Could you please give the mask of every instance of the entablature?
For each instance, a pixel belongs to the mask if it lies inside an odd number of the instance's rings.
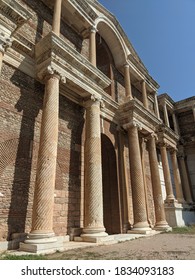
[[[104,89],[110,85],[111,80],[98,69],[91,64],[88,60],[69,45],[54,33],[50,32],[47,36],[45,36],[42,40],[38,42],[35,48],[36,64],[36,73],[39,80],[43,80],[47,67],[50,66],[58,71],[61,75],[66,77],[67,83],[72,85],[79,96],[85,97],[92,94],[97,94],[104,95]]]
[[[138,121],[142,127],[142,132],[143,134],[147,134],[156,131],[156,128],[163,122],[157,118],[154,114],[149,111],[139,102],[135,99],[133,99],[121,105],[118,111],[120,121],[120,125],[124,127],[127,124],[133,120]]]
[[[162,124],[157,128],[158,142],[160,144],[166,144],[168,148],[175,148],[177,146],[179,139],[180,138],[178,134],[173,131],[172,129],[167,126],[163,124]]]
[[[0,0],[0,12],[1,10],[0,17],[0,25],[2,25],[7,32],[11,34],[12,33],[21,26],[32,16],[30,12],[28,11],[21,5],[16,1],[14,0]]]

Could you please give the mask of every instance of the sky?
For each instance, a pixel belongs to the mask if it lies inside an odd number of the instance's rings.
[[[195,95],[195,0],[99,0],[99,2],[109,10],[116,17],[139,56],[152,77],[160,86],[157,94],[165,93],[169,94],[175,102]]]

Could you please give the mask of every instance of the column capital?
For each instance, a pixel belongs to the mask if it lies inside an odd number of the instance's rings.
[[[126,61],[123,66],[126,68],[130,68],[130,66]]]
[[[132,128],[136,128],[135,127],[139,129],[137,130],[142,130],[142,124],[136,120],[132,120],[132,121],[128,123],[123,125],[123,128],[127,130]]]
[[[11,47],[13,40],[13,39],[5,35],[5,33],[1,32],[0,35],[0,52],[2,52],[4,54],[6,52],[7,48]]]
[[[178,151],[177,147],[172,147],[169,149],[170,153],[171,154],[172,154],[176,153],[176,155]]]
[[[158,143],[158,144],[160,148],[163,147],[165,147],[167,149],[169,146],[167,142],[163,141],[161,142]]]
[[[89,29],[90,32],[92,33],[96,33],[98,31],[96,27],[95,26],[91,26]]]
[[[87,100],[83,100],[83,106],[86,108],[90,107],[95,104],[96,105],[101,108],[104,108],[105,107],[105,103],[103,102],[102,97],[94,94],[92,94]]]
[[[55,76],[57,78],[63,83],[65,84],[66,82],[66,77],[56,69],[52,66],[50,65],[46,67],[41,74],[41,76],[44,81],[48,80],[51,76]]]
[[[149,133],[147,137],[145,138],[149,140],[151,139],[154,139],[156,143],[157,140],[158,142],[158,137],[156,133],[152,132],[150,133]]]

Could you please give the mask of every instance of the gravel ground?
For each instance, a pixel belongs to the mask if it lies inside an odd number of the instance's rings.
[[[195,260],[195,234],[174,234],[164,233],[153,236],[141,238],[133,240],[112,245],[100,246],[88,248],[83,249],[71,250],[61,253],[57,253],[47,256],[48,259],[81,260],[95,260],[93,259],[100,260],[104,259],[111,260]]]

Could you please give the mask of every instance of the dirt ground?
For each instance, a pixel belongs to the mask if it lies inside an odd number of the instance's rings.
[[[85,260],[95,260],[93,259],[100,260],[104,259],[111,260],[195,260],[195,234],[174,234],[164,233],[153,236],[141,238],[133,240],[112,245],[100,246],[82,249],[72,250],[61,253],[57,253],[47,256],[48,259]]]

